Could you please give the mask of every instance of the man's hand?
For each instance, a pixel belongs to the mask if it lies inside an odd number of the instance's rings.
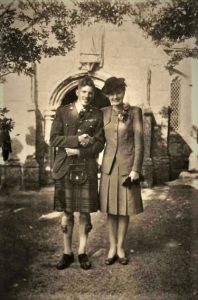
[[[67,156],[74,156],[78,155],[79,157],[80,153],[79,149],[67,148],[65,148],[65,153],[66,151]]]
[[[79,136],[78,135],[78,139],[81,146],[82,145],[84,147],[85,147],[92,143],[92,139],[94,139],[87,134],[83,134]]]
[[[138,172],[132,171],[131,171],[129,175],[129,176],[131,179],[131,181],[136,180],[138,180],[140,175],[139,174]]]

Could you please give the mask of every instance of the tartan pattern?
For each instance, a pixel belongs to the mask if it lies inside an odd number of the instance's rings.
[[[71,183],[68,179],[66,174],[63,178],[55,180],[54,204],[54,210],[59,211],[65,211],[70,213],[73,212],[80,212],[87,213],[96,212],[99,208],[98,189],[98,185],[97,178],[88,179],[84,184],[80,185],[76,185]]]

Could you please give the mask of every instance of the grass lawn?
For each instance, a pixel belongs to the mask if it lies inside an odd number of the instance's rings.
[[[196,219],[198,191],[189,185],[174,185],[166,188],[166,197],[161,197],[164,187],[154,188],[148,201],[145,197],[145,209],[144,213],[134,217],[130,224],[128,233],[126,247],[131,262],[126,266],[122,266],[117,263],[112,266],[105,266],[104,261],[108,246],[106,221],[104,216],[99,213],[93,215],[94,228],[90,235],[89,244],[89,252],[94,267],[86,272],[80,269],[77,260],[69,269],[61,271],[56,270],[55,266],[62,253],[62,237],[59,226],[60,217],[48,220],[39,220],[40,215],[50,213],[53,207],[52,192],[48,190],[32,193],[18,193],[0,197],[0,224],[1,228],[0,245],[0,300],[7,300],[11,299],[24,300],[34,299],[43,300],[79,300],[97,300],[101,299],[108,300],[128,299],[135,300],[183,300],[198,299],[197,285],[197,256],[195,239],[197,235],[198,222]],[[74,251],[76,255],[78,243],[78,227],[75,225],[74,236]]]

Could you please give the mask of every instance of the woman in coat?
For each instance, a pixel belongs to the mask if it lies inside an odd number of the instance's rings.
[[[140,108],[123,103],[126,87],[125,80],[121,78],[112,77],[107,79],[103,88],[103,92],[111,102],[111,106],[103,108],[104,129],[106,142],[101,170],[100,197],[100,205],[101,211],[108,214],[108,224],[110,248],[105,263],[110,266],[118,259],[120,264],[124,265],[128,263],[128,259],[125,254],[124,245],[129,221],[129,217],[135,214],[141,213],[143,209],[140,186],[139,182],[141,175],[141,171],[143,159],[144,146],[143,141],[143,128],[142,113]]]
[[[76,102],[58,108],[51,129],[50,140],[51,146],[56,147],[57,151],[53,168],[53,177],[55,181],[54,208],[58,211],[63,211],[62,226],[64,246],[64,252],[60,261],[58,262],[57,267],[60,270],[67,268],[74,260],[74,256],[72,250],[72,237],[74,222],[74,212],[80,212],[79,223],[79,241],[78,258],[82,269],[90,269],[91,264],[86,253],[86,249],[88,234],[92,227],[90,217],[90,213],[98,211],[99,206],[98,195],[97,160],[98,153],[103,150],[104,144],[103,121],[102,112],[89,104],[93,100],[95,88],[94,83],[88,75],[79,81],[77,92],[77,98]]]

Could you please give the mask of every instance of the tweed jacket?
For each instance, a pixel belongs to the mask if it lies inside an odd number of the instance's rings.
[[[52,124],[50,136],[50,142],[51,146],[56,147],[57,151],[54,163],[52,175],[54,179],[59,179],[63,177],[67,172],[70,164],[76,161],[77,157],[71,156],[69,157],[67,156],[64,148],[72,148],[80,150],[80,157],[77,159],[81,161],[84,160],[88,167],[88,172],[90,176],[93,172],[97,174],[97,166],[96,159],[99,153],[103,150],[104,146],[104,140],[103,121],[102,112],[95,107],[89,106],[87,110],[83,114],[83,116],[79,115],[77,111],[74,103],[64,106],[60,106],[57,110],[54,120]],[[83,134],[86,133],[93,137],[93,141],[90,145],[85,148],[80,145],[78,141],[78,136]]]
[[[142,112],[140,108],[133,106],[129,106],[128,113],[128,117],[123,126],[125,126],[124,133],[120,136],[118,141],[118,124],[112,124],[111,115],[112,117],[112,106],[101,109],[103,110],[104,129],[106,142],[103,159],[102,166],[102,172],[106,174],[110,174],[113,164],[115,157],[119,165],[120,174],[128,176],[131,171],[141,172],[143,157],[144,150],[143,133]]]

